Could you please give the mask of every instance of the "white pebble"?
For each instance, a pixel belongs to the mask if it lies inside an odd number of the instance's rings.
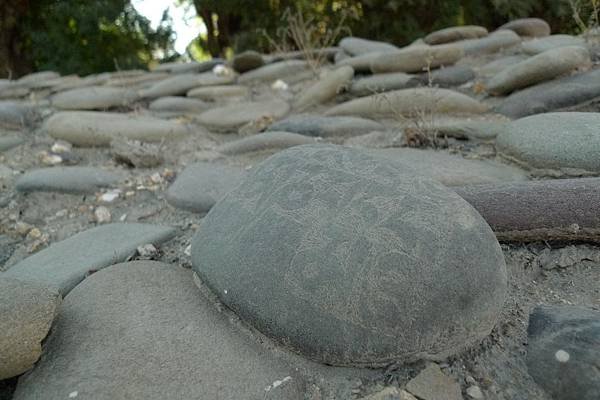
[[[559,362],[564,363],[568,362],[570,358],[570,354],[567,352],[561,349],[555,353],[555,357]]]
[[[230,76],[233,72],[231,69],[226,66],[222,64],[219,64],[214,67],[213,68],[212,72],[217,76]]]
[[[69,393],[68,397],[71,398],[76,398],[78,395],[78,391],[74,391],[70,393]]]
[[[101,224],[103,223],[107,223],[111,221],[111,214],[108,208],[107,208],[103,206],[100,206],[95,209],[94,213],[96,221]]]
[[[116,189],[117,190],[113,190],[107,191],[108,192],[102,194],[99,199],[100,201],[109,203],[113,201],[117,198],[118,198],[121,192],[120,190]]]
[[[73,146],[69,143],[64,141],[57,141],[52,145],[51,150],[54,153],[67,153],[71,151]]]
[[[478,386],[473,385],[468,388],[467,388],[466,392],[469,397],[473,399],[477,399],[479,400],[484,398],[483,394],[481,390]]]
[[[271,86],[271,88],[274,90],[286,91],[289,87],[287,83],[280,79],[276,80],[276,82],[275,80]]]

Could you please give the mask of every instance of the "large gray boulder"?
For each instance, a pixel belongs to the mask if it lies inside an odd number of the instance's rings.
[[[599,367],[600,353],[600,312],[576,306],[537,306],[530,315],[528,331],[528,344],[527,365],[530,374],[543,389],[555,399],[566,400],[595,400],[600,398],[600,371]]]
[[[591,64],[590,56],[587,49],[579,46],[569,46],[546,51],[502,70],[487,83],[486,88],[491,94],[498,95],[506,94],[515,90],[555,78],[568,73],[574,70]]]
[[[518,118],[533,114],[536,114],[553,111],[582,104],[594,99],[600,96],[600,69],[595,69],[590,71],[536,85],[514,93],[507,97],[497,108],[496,111],[512,118]]]
[[[553,170],[565,175],[573,175],[600,174],[600,159],[598,155],[600,151],[600,113],[566,112],[534,115],[514,121],[506,126],[506,130],[497,137],[497,146],[500,153],[505,157],[524,165],[540,174],[550,173],[544,170]]]
[[[0,380],[10,378],[21,374],[29,370],[40,357],[42,350],[41,343],[49,331],[61,301],[58,291],[45,285],[32,282],[26,282],[0,275],[0,333]]]
[[[480,341],[493,327],[506,295],[506,271],[502,253],[492,231],[475,210],[450,190],[430,179],[406,170],[404,165],[372,156],[364,152],[334,145],[308,145],[291,148],[276,154],[255,168],[244,181],[211,209],[192,241],[192,261],[194,270],[222,301],[244,320],[272,338],[310,358],[332,365],[382,365],[395,361],[409,361],[422,358],[442,359]]]
[[[178,399],[216,399],[231,400],[243,398],[251,400],[280,399],[303,400],[305,382],[295,369],[258,342],[199,292],[193,281],[190,271],[177,266],[148,261],[116,265],[94,274],[65,298],[52,332],[45,344],[45,355],[30,373],[21,378],[14,396],[14,400],[89,398],[100,400],[125,399],[139,400]]]

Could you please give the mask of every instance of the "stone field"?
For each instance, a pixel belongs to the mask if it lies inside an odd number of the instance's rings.
[[[117,71],[82,77],[42,71],[14,80],[0,80],[0,400],[111,399],[288,399],[293,400],[600,399],[600,40],[553,33],[545,21],[531,18],[512,21],[494,31],[478,26],[448,27],[404,47],[355,37],[343,37],[336,47],[280,54],[239,53],[230,60],[161,64],[150,70]]]

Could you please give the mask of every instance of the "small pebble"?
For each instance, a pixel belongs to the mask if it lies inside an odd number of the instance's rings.
[[[484,398],[483,394],[481,390],[478,386],[469,386],[471,387],[467,388],[466,392],[469,397],[473,399],[482,399]]]
[[[111,214],[108,208],[107,208],[103,206],[100,206],[95,209],[94,214],[96,222],[100,224],[105,223],[107,223],[111,221]]]
[[[52,145],[51,150],[54,153],[67,153],[71,151],[73,146],[69,143],[64,141],[57,141]]]

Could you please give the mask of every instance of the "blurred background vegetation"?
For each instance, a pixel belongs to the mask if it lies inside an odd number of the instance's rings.
[[[290,8],[298,10],[323,31],[344,19],[344,24],[354,36],[386,41],[398,45],[404,45],[434,30],[456,25],[476,24],[493,29],[514,18],[527,17],[540,17],[549,22],[554,32],[577,33],[579,28],[573,17],[572,0],[172,0],[193,7],[207,29],[189,46],[187,56],[199,57],[204,56],[222,57],[241,50],[250,49],[266,52],[274,50],[268,38],[277,38],[285,10]],[[17,77],[32,71],[43,70],[54,70],[64,74],[76,73],[81,75],[121,69],[146,68],[152,60],[170,61],[182,57],[173,50],[174,36],[169,16],[165,14],[160,26],[152,28],[148,20],[137,12],[129,0],[0,0],[0,77]]]

